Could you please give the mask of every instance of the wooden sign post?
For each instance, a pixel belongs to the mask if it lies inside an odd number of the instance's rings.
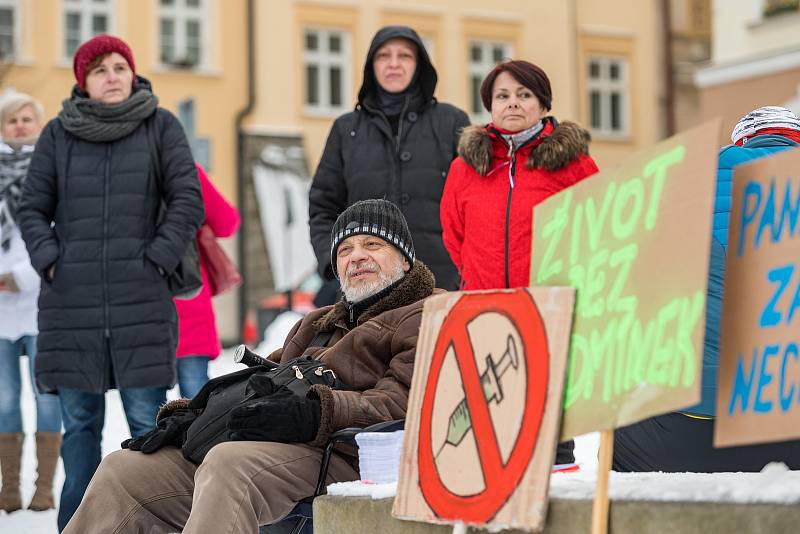
[[[605,534],[608,532],[609,510],[609,497],[608,493],[610,472],[612,467],[613,456],[614,430],[605,430],[600,432],[600,444],[598,454],[598,475],[592,513],[591,534]]]

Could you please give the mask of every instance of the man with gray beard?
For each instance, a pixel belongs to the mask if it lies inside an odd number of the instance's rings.
[[[314,493],[323,446],[333,432],[348,427],[363,427],[382,421],[405,418],[424,299],[434,292],[434,275],[417,260],[407,223],[397,206],[385,200],[368,200],[356,203],[343,212],[334,224],[331,239],[332,269],[340,281],[344,298],[334,305],[316,310],[301,320],[288,335],[284,347],[269,355],[269,359],[280,364],[306,355],[325,363],[349,389],[335,389],[315,384],[304,398],[280,388],[247,405],[237,405],[227,413],[227,440],[212,447],[199,466],[184,458],[181,450],[189,424],[203,411],[186,399],[170,402],[159,412],[157,428],[144,436],[123,442],[123,449],[106,456],[91,482],[82,503],[63,533],[67,534],[91,532],[205,533],[212,532],[251,533],[286,516],[300,500]],[[335,452],[330,461],[327,483],[358,479],[354,457]]]
[[[404,216],[394,204],[385,200],[365,200],[354,204],[342,213],[335,223],[332,231],[331,260],[334,275],[338,278],[344,298],[342,302],[347,309],[350,326],[354,326],[361,313],[391,291],[410,269],[415,257],[412,239]]]

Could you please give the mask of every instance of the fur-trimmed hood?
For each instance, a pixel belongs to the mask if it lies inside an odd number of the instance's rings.
[[[433,273],[420,261],[416,260],[411,268],[391,293],[365,310],[359,318],[359,323],[365,322],[371,318],[390,310],[406,306],[429,296],[433,293],[435,286],[435,279]],[[349,312],[344,300],[340,300],[326,313],[319,318],[313,325],[322,331],[331,331],[339,322],[346,322]]]
[[[563,168],[582,154],[588,154],[588,148],[591,137],[588,131],[575,123],[567,121],[558,124],[552,117],[546,117],[553,125],[552,130],[546,127],[539,136],[540,140],[534,140],[532,149],[528,151],[526,165],[529,169],[538,168],[549,171],[555,171]],[[463,130],[459,141],[458,152],[459,156],[481,176],[485,176],[491,171],[495,152],[494,143],[505,143],[498,135],[492,132],[492,126],[468,126]]]

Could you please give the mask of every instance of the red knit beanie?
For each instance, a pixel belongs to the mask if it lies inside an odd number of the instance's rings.
[[[135,65],[133,55],[129,46],[122,40],[116,37],[104,34],[100,34],[82,44],[76,51],[73,60],[73,70],[77,83],[82,90],[85,90],[85,85],[87,73],[86,70],[89,64],[96,58],[104,54],[116,52],[125,58],[134,75],[135,81]]]

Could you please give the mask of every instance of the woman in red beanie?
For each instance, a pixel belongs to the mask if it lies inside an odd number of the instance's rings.
[[[524,60],[510,60],[497,65],[484,79],[480,92],[484,106],[491,114],[492,122],[485,126],[472,126],[464,129],[459,142],[458,157],[453,161],[445,184],[440,211],[444,243],[461,276],[463,290],[523,287],[529,285],[531,245],[532,208],[545,199],[596,172],[598,168],[588,154],[589,133],[576,124],[568,122],[559,123],[546,113],[551,109],[552,95],[549,79],[541,68]],[[574,463],[572,442],[559,444],[556,464]]]
[[[58,514],[58,528],[62,531],[76,509],[101,458],[101,441],[104,418],[104,393],[110,389],[119,389],[132,437],[144,434],[154,426],[156,413],[176,379],[177,316],[166,278],[177,266],[204,217],[197,171],[183,129],[173,115],[160,107],[148,81],[136,74],[133,54],[124,40],[101,34],[84,43],[75,53],[73,64],[76,83],[57,118],[46,124],[33,154],[19,212],[20,227],[34,267],[42,277],[38,317],[39,327],[36,378],[42,391],[59,393],[65,430],[62,448],[65,476]]]

